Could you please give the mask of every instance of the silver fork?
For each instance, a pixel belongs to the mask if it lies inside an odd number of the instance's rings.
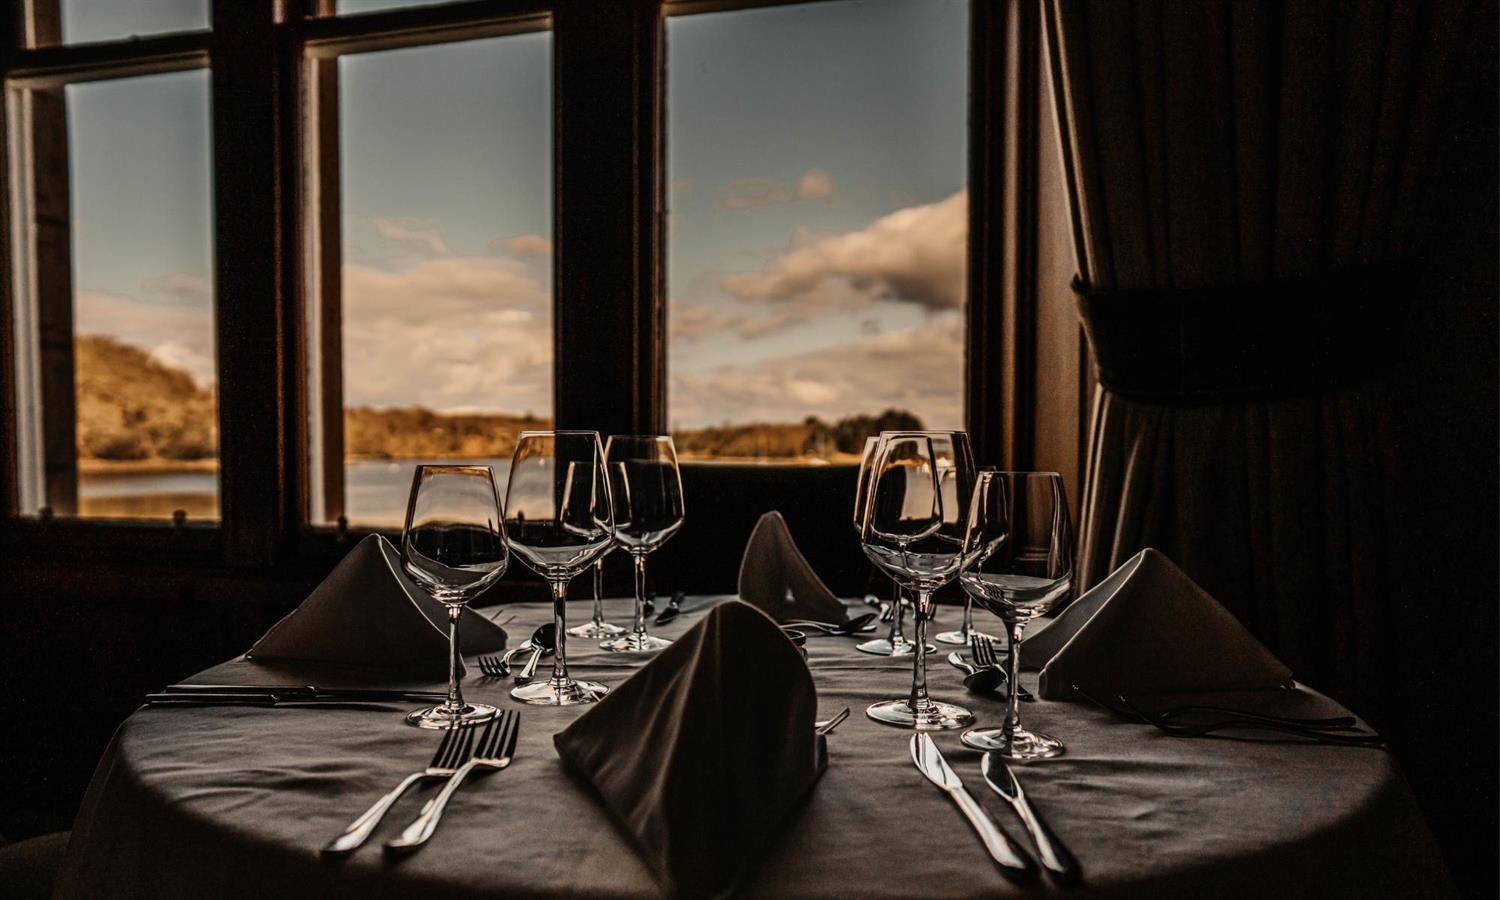
[[[329,855],[342,855],[352,852],[368,838],[389,810],[405,792],[418,782],[430,779],[451,777],[472,753],[474,728],[468,727],[446,731],[427,769],[409,775],[348,826],[344,832],[324,848],[322,852]]]
[[[990,668],[1003,669],[997,659],[994,649],[993,642],[989,637],[976,634],[972,636],[973,655],[975,663],[982,668]],[[1010,687],[1017,692],[1018,700],[1025,702],[1034,702],[1034,696],[1019,684],[1019,678],[1016,683]]]
[[[489,677],[505,677],[510,673],[509,652],[502,656],[479,656],[478,663],[482,674]]]
[[[442,789],[423,809],[419,816],[409,824],[399,837],[384,844],[386,851],[397,852],[413,850],[425,843],[435,831],[448,801],[467,777],[476,767],[491,770],[501,770],[511,763],[518,736],[519,714],[513,710],[505,710],[485,725],[474,753],[449,779]]]

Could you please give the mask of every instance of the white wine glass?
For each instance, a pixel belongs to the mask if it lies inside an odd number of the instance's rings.
[[[593,431],[541,431],[521,433],[513,456],[505,507],[505,533],[512,549],[531,568],[548,581],[552,591],[557,643],[551,679],[513,688],[512,697],[528,704],[562,706],[595,702],[609,690],[602,684],[571,679],[567,670],[566,592],[569,582],[607,552],[614,537],[612,504],[599,435]]]
[[[961,462],[952,467],[944,467],[940,471],[945,503],[960,503],[971,494],[973,487],[972,479],[963,483],[960,473],[971,473],[975,471],[972,449],[967,433],[962,431],[933,431],[934,446],[939,455],[940,461],[946,458],[944,448],[946,443],[952,446],[952,458]],[[969,646],[976,636],[994,640],[993,636],[975,630],[973,626],[973,600],[966,595],[960,628],[935,635],[934,640],[940,643]]]
[[[443,729],[490,719],[498,713],[494,706],[464,702],[459,682],[460,654],[457,629],[463,608],[505,573],[509,558],[502,522],[504,515],[489,466],[419,465],[414,472],[401,541],[401,562],[403,570],[422,590],[447,608],[449,641],[449,691],[445,703],[408,714],[406,722],[417,727]]]
[[[971,501],[965,547],[965,565],[959,577],[967,595],[1005,621],[1011,638],[1007,666],[1009,690],[1008,710],[1002,728],[968,730],[960,739],[968,746],[1022,760],[1055,757],[1065,750],[1058,739],[1022,728],[1019,719],[1019,659],[1026,623],[1049,612],[1070,594],[1074,580],[1073,541],[1062,477],[1052,472],[981,472]]]
[[[892,580],[892,605],[890,626],[887,637],[868,640],[856,645],[855,649],[875,655],[890,656],[905,656],[914,653],[914,645],[905,637],[903,623],[907,602],[898,583]],[[866,437],[857,478],[855,503],[852,518],[853,527],[857,535],[861,532],[864,509],[868,494],[870,469],[873,455],[879,440],[879,435]],[[926,651],[933,652],[936,648],[929,644]]]
[[[946,460],[941,458],[932,435],[922,432],[883,432],[875,451],[861,532],[862,547],[874,563],[915,596],[915,646],[912,683],[908,698],[877,702],[867,708],[867,715],[876,721],[923,731],[964,727],[973,721],[973,714],[960,706],[932,699],[927,692],[925,628],[933,610],[933,592],[956,576],[962,563],[967,500],[962,494],[945,504],[941,470],[964,464],[953,456],[950,438]],[[973,481],[972,467],[956,476],[961,484]]]
[[[584,638],[607,638],[621,633],[626,630],[621,626],[604,621],[602,608],[604,559],[608,554],[607,550],[592,566],[593,598],[592,615],[591,620],[569,629],[568,634]]]
[[[679,466],[672,437],[658,435],[617,435],[610,438],[605,452],[616,513],[616,542],[631,555],[635,571],[636,606],[632,628],[617,637],[601,642],[601,648],[613,652],[652,652],[668,647],[671,641],[648,634],[645,625],[646,558],[680,529],[684,519],[684,508]]]

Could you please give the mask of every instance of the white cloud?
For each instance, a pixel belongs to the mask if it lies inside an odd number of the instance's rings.
[[[791,249],[771,262],[762,272],[731,275],[721,280],[725,289],[740,300],[769,302],[796,308],[790,320],[803,321],[817,310],[855,309],[879,299],[910,303],[931,311],[958,309],[962,305],[965,287],[967,235],[967,193],[962,190],[942,201],[902,209],[882,217],[864,229],[840,235],[813,238],[801,229],[793,238]]]
[[[451,250],[443,239],[439,230],[433,223],[415,219],[376,217],[371,220],[371,225],[378,236],[389,240],[424,244],[435,256],[451,256]]]
[[[92,291],[78,291],[75,296],[75,332],[81,336],[105,335],[141,348],[164,364],[183,369],[202,386],[212,384],[216,379],[214,356],[214,325],[212,311],[208,304],[154,303],[123,295]]]
[[[834,185],[832,179],[827,173],[820,170],[813,170],[804,174],[799,181],[795,193],[795,198],[800,200],[829,199],[834,193]]]
[[[149,278],[142,282],[142,290],[151,293],[166,294],[188,300],[204,300],[212,296],[212,286],[209,280],[201,276],[185,273],[175,273],[170,275]]]
[[[742,179],[729,183],[721,193],[720,206],[727,209],[740,210],[771,206],[785,206],[801,201],[818,200],[829,201],[835,193],[835,187],[830,175],[820,170],[810,170],[802,175],[794,187],[768,179]]]
[[[438,410],[487,410],[550,413],[552,370],[551,296],[520,263],[492,258],[448,258],[428,261],[394,272],[346,263],[344,270],[345,403],[349,405],[396,406],[419,404]]]
[[[705,373],[676,373],[672,378],[669,396],[673,426],[693,427],[724,422],[793,422],[814,414],[828,421],[858,413],[877,413],[891,406],[915,412],[929,428],[960,427],[962,420],[962,322],[957,314],[944,313],[921,325],[816,351],[761,359],[752,364],[724,365]]]
[[[526,234],[511,238],[497,238],[489,243],[490,249],[499,252],[507,252],[520,256],[551,256],[553,245],[550,239],[538,234]]]

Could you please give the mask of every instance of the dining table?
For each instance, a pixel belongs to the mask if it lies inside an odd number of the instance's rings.
[[[1044,877],[1020,884],[1004,877],[955,805],[913,766],[909,732],[865,718],[864,707],[910,689],[912,658],[873,656],[856,650],[857,638],[812,636],[805,643],[821,719],[848,707],[853,714],[827,736],[827,770],[789,818],[739,892],[744,897],[871,898],[1068,897],[1449,897],[1454,890],[1399,765],[1388,749],[1307,743],[1294,738],[1175,737],[1084,702],[1026,703],[1026,725],[1064,740],[1063,756],[1012,766],[1030,799],[1079,862],[1083,877],[1070,887]],[[455,795],[437,832],[420,852],[392,857],[380,845],[399,834],[436,788],[414,789],[393,809],[368,844],[345,857],[329,858],[320,849],[404,776],[428,765],[441,735],[404,724],[412,702],[343,706],[145,705],[123,720],[98,766],[76,821],[58,887],[59,898],[136,897],[497,897],[653,897],[663,889],[588,787],[563,767],[552,737],[591,707],[526,707],[510,699],[511,679],[484,676],[470,657],[462,684],[465,697],[521,711],[519,740],[510,767],[470,781]],[[957,731],[933,732],[936,744],[970,792],[1016,845],[1035,855],[1021,821],[980,776],[980,754],[962,747]],[[237,657],[185,681],[240,684],[317,677],[321,686],[369,684],[369,673],[342,669],[303,671]],[[927,681],[933,695],[971,708],[981,728],[1003,721],[1004,697],[966,692],[943,647],[929,658]],[[574,637],[566,645],[572,674],[616,686],[652,657],[601,651],[595,641]],[[513,645],[551,618],[551,604],[527,602],[474,611],[504,618]],[[689,596],[676,620],[652,631],[669,638],[680,635],[725,597]],[[632,601],[608,599],[606,618],[626,624]],[[1308,703],[1342,715],[1342,706],[1300,685]],[[407,682],[404,687],[441,690],[441,683]],[[960,610],[945,605],[938,617],[956,621]]]

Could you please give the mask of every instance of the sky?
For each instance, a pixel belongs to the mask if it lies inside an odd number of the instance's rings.
[[[967,4],[964,0],[845,0],[671,18],[667,26],[669,420],[674,427],[838,417],[896,406],[913,410],[931,427],[961,426],[961,315],[964,287]],[[441,410],[551,413],[551,40],[542,33],[341,57],[340,69],[345,405],[424,405]],[[213,379],[210,137],[208,74],[187,72],[68,87],[79,332],[115,334],[210,383]],[[202,0],[145,4],[164,20],[143,23],[137,5],[88,0],[88,14],[65,22],[65,35],[107,37],[193,23]],[[342,0],[343,11],[392,5],[389,0]]]

